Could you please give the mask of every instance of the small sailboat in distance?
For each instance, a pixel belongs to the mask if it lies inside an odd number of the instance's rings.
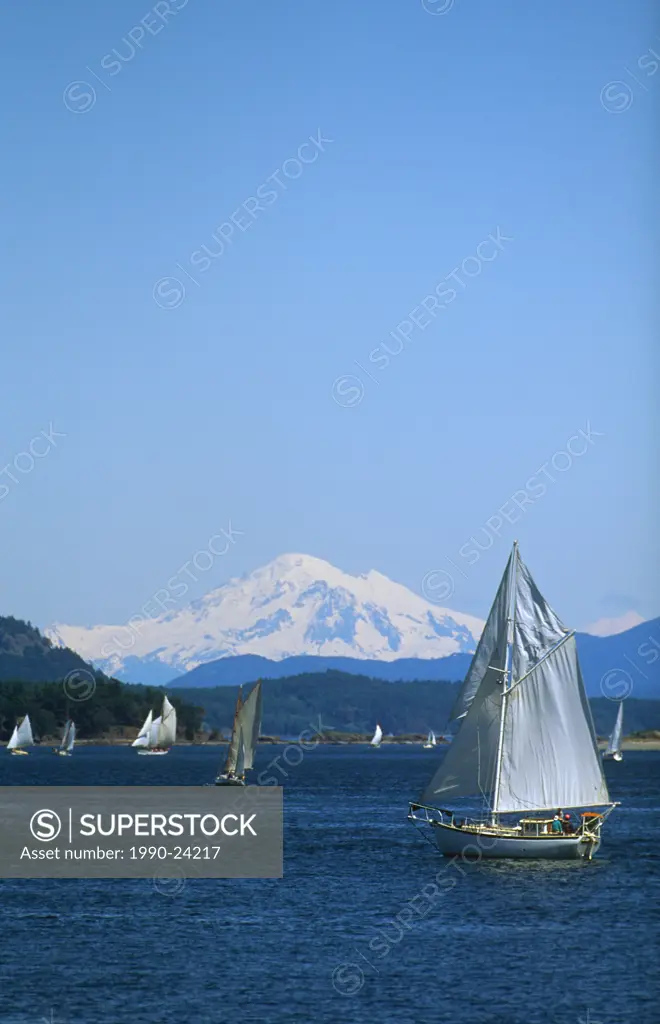
[[[29,715],[26,714],[22,720],[16,724],[11,737],[7,744],[7,749],[13,755],[26,755],[30,752],[23,748],[34,745],[34,740]]]
[[[622,726],[623,718],[623,701],[621,701],[619,707],[613,731],[609,739],[607,747],[603,754],[604,759],[612,759],[616,761],[620,761],[624,758],[621,749]]]
[[[568,631],[541,594],[519,554],[516,541],[466,677],[458,693],[451,718],[459,727],[444,759],[418,802],[410,803],[409,821],[429,828],[442,855],[481,856],[495,858],[590,859],[600,846],[602,825],[616,805],[610,800],[579,662],[574,631]]]
[[[375,731],[373,736],[370,742],[370,746],[374,748],[380,747],[383,738],[383,734],[381,726],[377,723]]]
[[[166,696],[164,696],[161,714],[154,720],[151,709],[136,739],[131,746],[138,748],[138,754],[145,755],[157,755],[161,756],[167,754],[176,741],[177,721],[176,710]]]
[[[61,742],[59,746],[53,751],[60,756],[70,756],[73,751],[75,741],[76,731],[75,723],[70,719],[66,722]]]
[[[427,741],[423,745],[423,749],[434,749],[437,743],[435,734],[432,729],[428,734]]]
[[[215,779],[215,786],[246,786],[246,773],[253,768],[255,753],[261,729],[262,711],[262,684],[259,680],[243,703],[242,698],[242,687],[239,688],[227,758],[222,770]]]

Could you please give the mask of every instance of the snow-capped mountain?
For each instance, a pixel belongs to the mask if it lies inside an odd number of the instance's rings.
[[[172,678],[213,660],[243,654],[255,654],[276,660],[303,654],[386,660],[401,658],[439,658],[455,653],[473,651],[484,624],[481,619],[439,607],[374,570],[358,577],[347,574],[321,559],[303,555],[284,555],[241,579],[233,579],[188,606],[142,621],[134,615],[133,624],[84,627],[55,624],[45,631],[54,643],[68,646],[107,673],[140,682],[140,666],[167,670],[160,678]]]

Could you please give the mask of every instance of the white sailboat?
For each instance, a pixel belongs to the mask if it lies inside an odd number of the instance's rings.
[[[242,687],[239,688],[230,742],[227,757],[222,770],[214,781],[216,786],[246,786],[246,773],[253,768],[255,753],[261,729],[262,709],[262,682],[258,681],[244,703],[242,699]]]
[[[176,710],[165,695],[160,716],[154,719],[151,709],[137,737],[132,746],[138,748],[138,754],[145,755],[155,755],[162,756],[167,754],[176,741],[177,721]]]
[[[54,749],[54,753],[63,756],[70,756],[73,751],[76,733],[76,728],[73,720],[67,720],[59,747]]]
[[[426,743],[423,744],[423,749],[434,749],[437,743],[435,733],[431,730],[428,735]]]
[[[7,744],[7,749],[13,755],[26,755],[30,752],[24,747],[35,745],[29,716],[26,714],[22,720],[16,724],[11,737]]]
[[[610,801],[578,660],[575,633],[567,630],[539,592],[519,553],[516,541],[469,670],[450,716],[459,728],[444,759],[419,801],[410,805],[409,820],[429,827],[442,854],[499,858],[591,858],[600,845],[602,824],[616,805]]]
[[[609,739],[607,747],[603,754],[604,759],[612,759],[616,761],[620,761],[624,758],[621,749],[622,728],[623,718],[623,703],[621,700],[619,707],[613,731]]]
[[[383,736],[383,732],[381,726],[377,723],[375,731],[373,736],[370,742],[370,746],[374,748],[380,747],[382,740]]]

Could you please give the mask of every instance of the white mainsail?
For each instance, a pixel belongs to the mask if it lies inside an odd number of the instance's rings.
[[[427,740],[427,746],[435,746],[436,744],[436,740],[435,733],[431,730],[428,735]]]
[[[621,744],[623,713],[623,702],[620,702],[614,729],[609,739],[607,748],[605,752],[608,755],[613,755],[621,752]]]
[[[155,720],[159,723],[156,735],[156,742],[154,745],[162,749],[166,749],[175,744],[176,740],[177,721],[176,710],[165,695],[163,702],[160,719]]]
[[[240,709],[238,726],[243,738],[239,743],[239,749],[243,748],[243,755],[244,761],[242,770],[250,770],[253,766],[255,753],[261,729],[262,707],[262,682],[258,681]]]
[[[74,722],[72,720],[68,720],[65,725],[63,734],[59,749],[71,753],[73,749],[75,740],[76,731]]]
[[[19,749],[33,745],[34,741],[29,716],[26,714],[20,723],[17,724],[7,745],[7,750]]]
[[[421,798],[425,804],[448,798],[482,796],[493,814],[565,807],[600,806],[609,801],[591,716],[578,661],[575,638],[564,626],[539,592],[515,544],[473,660],[457,699],[452,717],[460,722],[459,730],[445,758]]]
[[[153,718],[152,711],[150,710],[136,739],[131,746],[140,748],[150,746],[151,731]]]
[[[379,746],[382,740],[383,734],[380,724],[377,724],[374,735],[370,743],[373,746]]]

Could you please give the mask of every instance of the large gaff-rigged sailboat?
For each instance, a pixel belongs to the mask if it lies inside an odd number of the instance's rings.
[[[136,748],[141,755],[165,755],[176,742],[177,720],[176,710],[165,695],[160,716],[154,720],[151,709],[138,735],[132,746]]]
[[[444,759],[418,802],[410,804],[409,820],[429,826],[442,854],[498,858],[590,858],[599,847],[602,823],[616,805],[610,802],[580,669],[574,632],[566,629],[540,593],[519,554],[516,541],[469,670],[459,692],[451,717],[459,728]]]
[[[613,731],[609,739],[607,747],[603,754],[604,759],[612,759],[616,761],[620,761],[624,758],[621,749],[622,728],[623,718],[623,702],[620,702],[618,712]]]
[[[262,709],[262,683],[258,681],[244,703],[242,699],[242,688],[239,687],[230,743],[224,767],[215,780],[215,786],[246,786],[246,773],[253,768],[255,753],[261,729]]]
[[[76,728],[73,720],[67,720],[59,747],[54,749],[54,753],[63,756],[70,756],[73,751],[76,733]]]
[[[13,755],[26,755],[30,752],[24,747],[35,745],[29,716],[26,714],[22,720],[16,724],[11,737],[7,744],[7,749]]]

